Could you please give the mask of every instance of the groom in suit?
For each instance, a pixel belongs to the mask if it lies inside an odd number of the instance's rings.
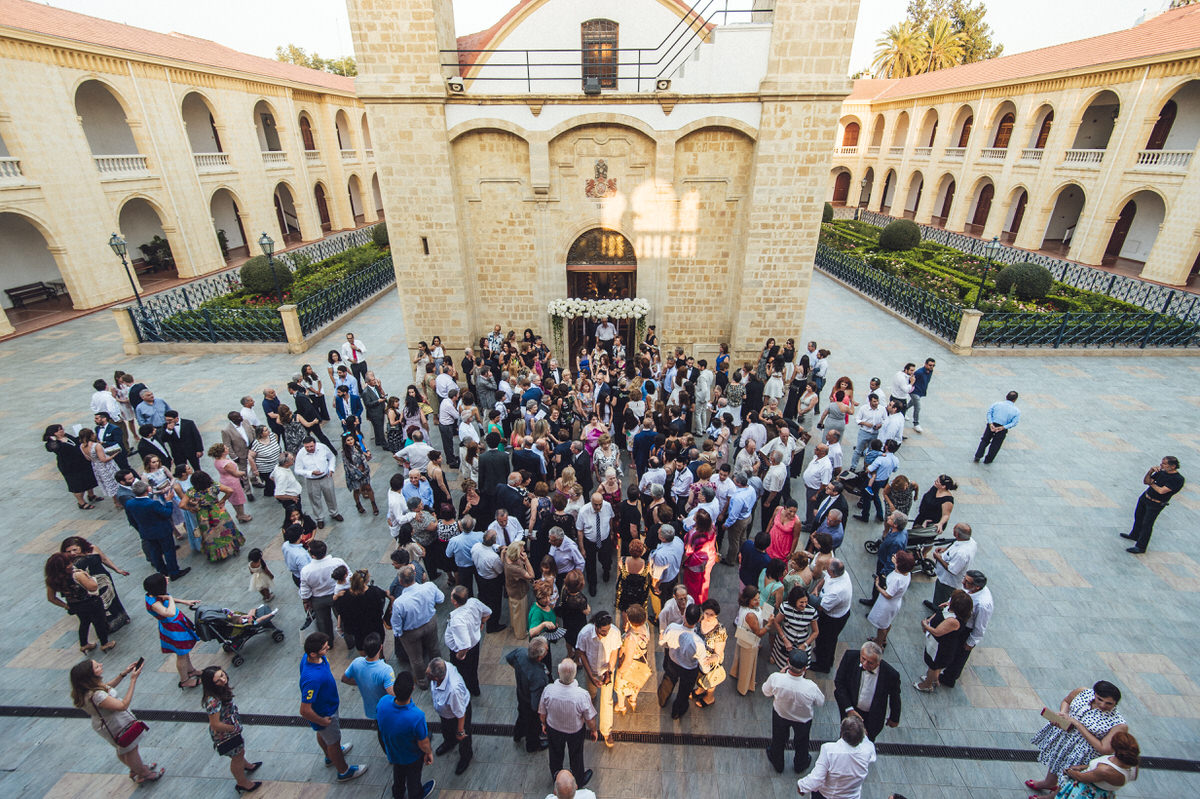
[[[900,680],[896,669],[882,660],[882,650],[875,642],[867,641],[858,652],[852,650],[845,652],[836,673],[834,695],[842,718],[851,715],[859,716],[864,723],[868,737],[874,741],[886,723],[889,727],[898,727],[901,713]]]
[[[94,413],[95,431],[98,439],[104,448],[110,452],[120,469],[129,469],[130,467],[124,444],[121,428],[113,422],[108,412],[102,411]],[[116,451],[111,450],[115,447]]]
[[[170,450],[174,464],[189,463],[195,472],[201,469],[200,459],[205,451],[202,439],[194,420],[180,418],[177,411],[172,410],[165,413],[164,426],[159,430],[158,437]]]

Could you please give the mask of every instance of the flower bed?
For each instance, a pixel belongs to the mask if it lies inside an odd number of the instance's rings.
[[[283,292],[283,303],[277,303],[273,292],[265,294],[256,293],[244,287],[201,304],[200,308],[275,308],[279,304],[297,303],[336,284],[345,278],[363,270],[387,256],[387,250],[372,243],[366,243],[320,261],[313,261],[301,253],[291,256],[290,261],[294,277],[291,286]],[[276,270],[285,270],[289,268],[288,260],[275,259]]]
[[[923,241],[913,249],[895,252],[881,250],[877,244],[881,228],[862,221],[838,220],[822,225],[820,241],[830,248],[859,259],[867,264],[929,291],[940,298],[962,306],[974,299],[985,270],[988,276],[983,301],[976,306],[983,312],[1025,313],[1146,313],[1145,309],[1101,294],[1076,288],[1056,281],[1046,297],[1034,300],[1024,300],[997,292],[993,280],[1004,265],[993,263],[989,270],[984,257],[928,241]]]

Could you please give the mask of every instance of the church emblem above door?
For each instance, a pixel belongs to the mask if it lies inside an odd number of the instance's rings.
[[[608,167],[605,160],[600,159],[595,162],[594,173],[594,178],[586,180],[585,195],[590,198],[605,198],[616,193],[617,185],[616,180],[608,178]]]

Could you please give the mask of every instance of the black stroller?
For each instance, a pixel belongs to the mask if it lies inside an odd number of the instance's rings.
[[[914,570],[929,576],[934,576],[936,563],[931,557],[927,557],[924,552],[932,548],[947,546],[955,542],[954,538],[938,538],[939,531],[936,525],[930,525],[925,527],[909,529],[905,550],[912,554],[915,560]],[[882,539],[864,541],[864,548],[869,554],[877,555]]]
[[[273,625],[272,618],[278,611],[264,604],[247,613],[241,613],[213,605],[199,605],[194,612],[194,624],[198,639],[202,641],[219,641],[224,651],[233,655],[232,666],[237,667],[244,663],[244,658],[241,653],[246,641],[262,633],[270,631],[272,640],[277,643],[285,639],[285,633]]]

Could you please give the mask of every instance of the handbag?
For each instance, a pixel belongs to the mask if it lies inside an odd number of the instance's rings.
[[[751,648],[758,648],[761,642],[759,636],[752,632],[748,626],[740,625],[735,629],[735,639],[739,645]]]
[[[102,725],[120,748],[128,747],[135,742],[140,735],[148,729],[148,725],[140,720],[134,718],[115,735],[95,700],[93,694],[92,701],[97,710]]]
[[[925,634],[925,653],[930,660],[936,660],[939,646],[938,639],[927,631]]]
[[[698,683],[699,687],[706,691],[714,689],[726,680],[728,676],[726,671],[723,665],[718,664],[708,672],[704,672],[699,676]]]

